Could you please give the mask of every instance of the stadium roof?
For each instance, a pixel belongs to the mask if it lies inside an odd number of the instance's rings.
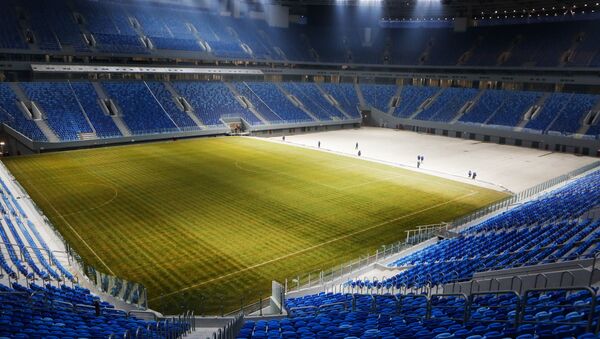
[[[445,16],[450,17],[511,14],[552,15],[575,14],[600,10],[600,0],[549,0],[422,0],[272,0],[268,2],[289,6],[293,9],[309,6],[336,5],[355,6],[381,6],[383,10],[383,16],[398,18],[411,17],[417,15],[422,16],[441,17]],[[258,2],[254,0],[249,2]]]

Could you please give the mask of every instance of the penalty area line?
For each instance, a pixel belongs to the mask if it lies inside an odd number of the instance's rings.
[[[166,297],[172,296],[188,290],[196,288],[210,283],[216,281],[263,266],[286,259],[311,250],[360,234],[389,224],[445,205],[474,195],[480,193],[476,191],[471,191],[471,192],[447,201],[430,206],[426,208],[403,215],[396,218],[385,221],[366,228],[361,229],[336,238],[331,239],[325,242],[314,245],[279,257],[238,270],[191,285],[172,292],[148,299],[148,301],[153,301],[162,299]]]

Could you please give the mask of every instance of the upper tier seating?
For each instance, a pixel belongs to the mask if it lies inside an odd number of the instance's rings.
[[[17,10],[18,1],[3,1],[1,9],[5,15],[0,32],[0,49],[29,49],[24,32],[31,31],[35,40],[31,47],[47,51],[101,52],[117,54],[135,54],[162,53],[166,50],[197,52],[205,51],[199,41],[207,42],[209,52],[218,57],[230,59],[279,60],[365,64],[425,65],[446,66],[551,67],[569,66],[578,67],[600,67],[600,51],[597,34],[600,24],[598,20],[583,20],[559,22],[504,25],[477,25],[464,33],[454,32],[450,25],[441,25],[437,28],[425,27],[417,23],[394,28],[371,28],[370,38],[366,39],[362,28],[354,26],[319,26],[291,24],[289,28],[271,28],[262,20],[218,15],[216,11],[179,5],[168,6],[160,3],[97,1],[53,2],[51,6],[47,1],[31,0]],[[97,44],[94,48],[87,46],[82,37],[89,32]],[[145,35],[155,48],[151,50],[140,40]]]

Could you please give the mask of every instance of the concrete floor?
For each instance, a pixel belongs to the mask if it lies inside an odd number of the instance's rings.
[[[355,146],[357,141],[363,158],[367,160],[382,162],[409,169],[493,188],[519,192],[538,184],[599,160],[596,158],[544,151],[534,149],[439,136],[387,129],[366,127],[358,129],[342,130],[287,136],[285,143],[298,146],[316,148],[319,140],[321,144],[321,150],[356,156]],[[416,169],[417,155],[423,155],[425,159],[420,169]],[[477,172],[477,180],[468,179],[468,170]],[[268,139],[275,142],[283,142],[281,136]]]

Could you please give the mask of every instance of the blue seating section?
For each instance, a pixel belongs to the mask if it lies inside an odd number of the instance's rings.
[[[592,308],[592,299],[595,303],[599,299],[594,291],[582,289],[575,291],[558,290],[554,291],[530,291],[525,299],[512,294],[483,294],[467,300],[459,296],[391,295],[377,296],[356,294],[352,295],[325,293],[287,300],[287,307],[293,316],[279,320],[247,320],[237,338],[402,338],[427,338],[431,339],[460,338],[478,339],[487,338],[516,338],[520,339],[543,338],[597,338],[587,320],[589,315],[598,308]]]
[[[564,108],[560,112],[554,122],[549,126],[549,130],[569,134],[576,133],[581,127],[582,120],[592,108],[596,106],[600,100],[600,96],[596,95],[578,94],[574,94]]]
[[[90,82],[72,82],[71,85],[74,93],[84,109],[96,133],[99,138],[120,137],[122,134],[115,124],[112,118],[104,113],[99,103],[99,99],[93,86]]]
[[[133,134],[142,134],[168,132],[172,132],[178,128],[173,121],[169,117],[166,112],[158,103],[154,96],[145,82],[103,82],[102,84],[108,96],[116,102],[120,110],[123,119]]]
[[[383,85],[365,84],[361,84],[360,87],[361,91],[366,102],[373,107],[383,112],[387,112],[390,108],[391,100],[396,94],[398,87],[395,85]]]
[[[3,13],[3,18],[0,22],[0,49],[28,49],[29,47],[24,38],[22,33],[18,30],[18,17],[15,10],[13,1],[2,1],[0,4],[0,13]]]
[[[344,119],[345,117],[342,112],[341,112],[326,99],[318,87],[313,83],[283,83],[282,86],[287,92],[292,94],[296,97],[303,103],[304,107],[320,120],[324,121],[336,119]]]
[[[280,117],[282,121],[293,122],[306,122],[314,120],[298,107],[293,104],[279,88],[273,83],[257,82],[247,82],[245,83],[252,92],[260,98],[260,99],[270,111],[276,112],[278,117]]]
[[[478,91],[474,89],[446,88],[435,98],[434,102],[416,116],[415,119],[436,121],[443,122],[451,122],[453,119],[467,102],[472,100],[477,96]]]
[[[169,83],[131,81],[127,82],[104,82],[109,97],[115,100],[133,134],[200,129],[187,113],[180,109],[176,97],[183,96],[194,109],[193,114],[208,127],[222,124],[221,117],[243,117],[250,125],[313,122],[315,117],[319,122],[360,118],[358,94],[353,84],[288,82],[277,85],[269,82],[232,82],[233,91],[223,82],[172,82],[175,92],[171,93],[167,87]],[[452,123],[468,102],[474,103],[460,117],[457,122],[482,124],[490,126],[523,127],[543,133],[559,133],[570,135],[579,132],[589,112],[600,106],[600,95],[497,90],[483,90],[453,87],[445,88],[427,86],[361,85],[360,90],[365,98],[366,104],[387,112],[392,98],[399,92],[399,99],[392,114],[397,117],[448,123]],[[35,102],[46,114],[45,119],[62,141],[81,139],[79,134],[95,132],[99,138],[119,137],[121,133],[110,116],[104,114],[97,94],[91,82],[59,82],[21,83],[27,97]],[[0,84],[0,119],[23,134],[38,141],[47,140],[36,124],[17,107],[17,98],[8,84]],[[534,105],[541,105],[540,111],[522,126],[520,122]],[[594,125],[583,132],[591,136],[599,135],[600,126]],[[252,106],[246,109],[244,101],[235,99],[235,92],[247,99]],[[299,100],[301,106],[297,107],[288,94]],[[260,116],[252,114],[251,107],[256,109]]]
[[[38,105],[42,109],[45,114],[45,119],[60,139],[64,141],[75,140],[80,140],[79,133],[92,133],[92,129],[86,120],[82,110],[83,106],[78,101],[69,82],[56,82],[52,83],[44,82],[33,82],[31,83],[22,83],[21,85],[28,97]]]
[[[165,83],[155,82],[148,82],[147,84],[153,95],[156,99],[161,107],[165,110],[168,115],[178,127],[187,130],[199,129],[195,122],[189,117],[187,113],[183,111],[176,105],[173,97],[166,87]]]
[[[417,110],[426,100],[434,95],[441,89],[437,87],[420,87],[416,86],[404,85],[401,90],[399,98],[400,100],[393,114],[394,115],[401,118],[407,118],[413,115]]]
[[[128,315],[124,312],[105,302],[100,302],[100,315],[95,315],[94,302],[99,299],[92,295],[89,290],[78,287],[71,288],[64,285],[57,287],[48,285],[44,287],[34,284],[27,287],[15,283],[10,287],[0,285],[0,302],[2,306],[2,312],[0,316],[0,336],[4,337],[25,338],[51,338],[116,337],[137,336],[147,338],[173,337],[187,327],[180,323],[167,324],[141,320]]]
[[[5,123],[32,140],[47,141],[45,136],[34,121],[27,117],[25,115],[17,106],[18,98],[10,87],[10,85],[6,83],[0,83],[0,119]]]
[[[541,98],[542,94],[538,92],[521,92],[515,91],[511,92],[509,91],[505,93],[505,99],[503,105],[496,110],[491,118],[486,123],[490,125],[516,126],[522,119],[526,111],[532,107]]]
[[[208,43],[214,56],[230,59],[277,60],[286,59],[294,61],[375,64],[454,66],[456,65],[514,67],[600,67],[600,43],[596,33],[600,26],[597,20],[577,20],[551,23],[499,25],[476,25],[464,33],[456,32],[447,24],[436,27],[417,24],[391,28],[385,27],[370,27],[370,39],[365,39],[363,27],[357,26],[322,26],[291,24],[289,28],[271,28],[263,20],[246,17],[238,18],[218,14],[217,10],[179,4],[174,6],[149,2],[78,1],[72,2],[62,1],[50,3],[40,0],[28,1],[25,5],[13,0],[3,1],[1,12],[6,14],[0,32],[0,49],[30,49],[24,38],[24,30],[30,29],[35,37],[36,47],[48,51],[64,51],[67,46],[77,52],[98,52],[125,54],[139,54],[160,53],[165,50],[201,52],[200,39]],[[97,47],[86,47],[82,34],[90,32],[97,42]],[[151,50],[145,47],[139,38],[146,35],[157,49]],[[24,9],[25,23],[20,23],[16,11],[17,5]],[[572,58],[562,61],[563,54],[574,47]],[[84,19],[79,23],[75,22],[74,13],[79,13]],[[249,47],[251,52],[242,49],[243,44]]]
[[[361,115],[359,110],[360,102],[357,94],[353,84],[349,84],[345,83],[335,84],[328,83],[326,84],[321,84],[321,87],[336,100],[342,109],[349,117],[354,118],[360,118]]]
[[[583,213],[600,204],[600,172],[596,172],[571,183],[534,201],[524,204],[463,231],[461,237],[442,241],[396,261],[390,266],[409,267],[399,274],[385,281],[353,281],[348,283],[354,287],[378,288],[387,287],[421,287],[427,284],[436,285],[458,280],[469,279],[477,271],[515,267],[573,259],[572,254],[582,255],[587,258],[593,257],[600,248],[597,243],[600,235],[600,221],[577,220]]]
[[[234,116],[244,118],[250,125],[259,125],[263,122],[249,110],[236,100],[230,89],[223,82],[188,82],[182,81],[173,83],[174,88],[184,97],[194,109],[196,116],[206,125],[217,125],[222,124],[220,120],[222,116]]]

